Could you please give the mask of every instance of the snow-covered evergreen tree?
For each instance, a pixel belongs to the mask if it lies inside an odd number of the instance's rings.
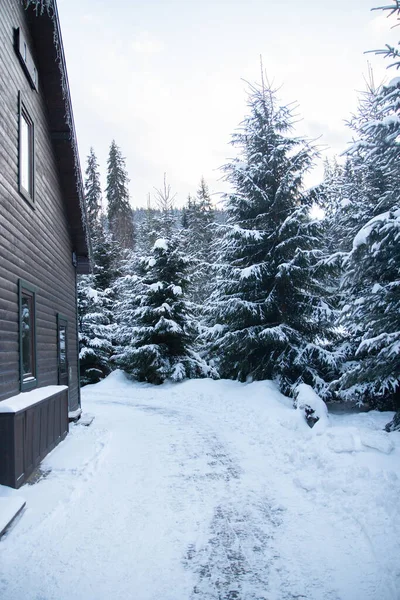
[[[306,382],[320,389],[323,385],[321,374],[333,368],[331,352],[318,339],[330,318],[330,308],[324,300],[323,275],[326,269],[321,242],[321,222],[311,220],[309,213],[310,200],[303,191],[303,177],[312,164],[314,152],[306,140],[291,135],[294,117],[291,107],[278,105],[275,91],[263,84],[252,87],[248,102],[250,114],[243,122],[240,131],[233,136],[233,144],[239,148],[240,155],[224,167],[227,179],[235,189],[227,201],[228,223],[222,245],[221,264],[216,290],[210,304],[210,315],[215,324],[210,331],[213,336],[211,355],[217,356],[221,376],[245,380],[249,377],[258,379],[276,378],[283,392],[291,392],[295,383]]]
[[[136,246],[135,248],[139,255],[145,256],[149,254],[157,237],[157,221],[156,211],[152,206],[150,200],[150,194],[149,194],[147,206],[141,219],[137,224],[137,233]]]
[[[376,100],[381,88],[375,88],[372,71],[366,89],[360,95],[357,111],[351,118],[348,125],[353,132],[355,137],[351,146],[346,152],[346,159],[343,165],[339,164],[336,159],[325,162],[324,180],[318,191],[320,201],[325,213],[325,218],[328,222],[327,227],[328,243],[332,253],[339,252],[347,253],[351,250],[354,237],[362,226],[368,222],[377,213],[376,198],[383,192],[384,180],[379,164],[372,160],[368,160],[366,153],[367,142],[362,132],[365,125],[377,118],[377,109]]]
[[[112,314],[110,308],[111,303],[108,290],[103,291],[95,287],[94,275],[88,275],[78,281],[78,317],[80,378],[81,385],[97,382],[111,372],[110,357],[112,353]]]
[[[209,190],[204,178],[202,178],[195,198],[189,195],[186,206],[184,208],[184,219],[183,226],[185,237],[185,247],[186,251],[191,258],[192,268],[190,273],[191,285],[191,298],[198,305],[202,305],[208,298],[211,292],[213,279],[210,274],[213,268],[214,250],[213,246],[214,236],[214,215],[215,211],[211,201]]]
[[[174,210],[174,205],[176,194],[171,191],[171,185],[167,181],[166,173],[164,173],[163,184],[162,188],[155,188],[155,203],[159,211],[153,214],[153,221],[155,230],[157,233],[157,237],[162,237],[168,239],[172,237],[177,227],[177,219]]]
[[[201,257],[205,259],[210,256],[211,248],[213,240],[212,226],[215,219],[215,210],[211,200],[211,197],[208,186],[204,178],[202,176],[198,189],[196,199],[196,203],[199,208],[200,224],[198,233],[199,241],[199,253]]]
[[[119,274],[120,266],[120,261],[119,246],[101,221],[97,231],[92,237],[93,259],[93,266],[94,284],[97,289],[104,291],[112,287],[113,283]]]
[[[179,381],[185,378],[204,377],[210,374],[210,370],[194,349],[196,329],[190,307],[186,299],[188,282],[186,274],[188,265],[179,248],[178,236],[169,239],[163,238],[157,239],[152,249],[150,256],[142,260],[137,274],[129,274],[121,278],[118,282],[120,300],[118,306],[118,337],[120,344],[114,359],[116,363],[135,379],[161,385],[166,380]]]
[[[100,222],[100,215],[102,207],[102,196],[98,161],[93,148],[91,146],[87,161],[87,167],[85,173],[85,196],[87,213],[90,231],[93,234]]]
[[[360,230],[354,240],[353,249],[349,255],[344,281],[349,303],[344,307],[342,321],[350,335],[357,343],[354,355],[341,379],[340,385],[342,397],[359,400],[375,407],[392,408],[394,399],[399,396],[400,370],[400,203],[397,207],[373,218]]]
[[[400,78],[396,77],[376,94],[374,118],[360,123],[359,136],[354,148],[366,163],[373,164],[380,174],[379,184],[374,187],[374,215],[356,234],[345,266],[344,287],[349,300],[343,310],[343,323],[355,343],[355,351],[339,383],[342,397],[358,399],[371,405],[388,408],[399,407],[400,393],[400,178]],[[396,60],[396,53],[391,56]]]
[[[110,230],[114,238],[120,245],[121,249],[132,249],[134,245],[134,228],[132,211],[129,200],[129,196],[128,185],[129,181],[126,169],[125,162],[120,149],[113,140],[110,147],[107,165],[108,169],[107,174],[107,182],[106,193],[108,205],[107,214]]]
[[[324,179],[318,190],[321,205],[324,211],[327,228],[327,245],[332,253],[345,253],[350,250],[355,233],[359,230],[360,224],[368,220],[368,212],[365,216],[364,198],[362,192],[362,179],[360,171],[355,165],[352,157],[347,157],[344,165],[340,165],[335,160],[331,163],[325,162],[325,168]]]
[[[96,156],[92,147],[87,160],[85,185],[86,199],[91,237],[93,271],[91,275],[79,276],[77,288],[78,308],[78,325],[80,356],[80,375],[82,384],[95,383],[111,371],[109,360],[112,352],[112,294],[109,288],[115,275],[116,261],[115,243],[105,230],[101,212],[101,193],[100,176]]]

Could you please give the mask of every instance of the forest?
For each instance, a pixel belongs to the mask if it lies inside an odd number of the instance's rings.
[[[109,149],[106,190],[102,190],[99,165],[93,148],[88,155],[85,182],[86,201],[94,273],[78,278],[78,292],[81,384],[95,383],[120,367],[134,380],[155,384],[201,377],[232,379],[242,381],[274,379],[281,391],[298,403],[301,384],[308,384],[325,403],[346,403],[381,410],[397,410],[395,417],[386,426],[387,431],[400,430],[400,77],[392,77],[400,68],[400,48],[388,46],[378,51],[389,66],[388,83],[376,85],[372,74],[360,98],[357,113],[349,116],[349,143],[339,158],[325,162],[323,181],[309,190],[304,180],[321,155],[316,142],[296,135],[297,106],[280,104],[279,93],[262,73],[260,83],[248,85],[247,113],[231,139],[237,155],[221,169],[228,191],[216,204],[205,180],[201,177],[196,195],[188,195],[185,206],[178,209],[166,175],[146,209],[133,209],[129,198],[127,169],[121,148],[113,141]],[[384,8],[395,27],[400,18],[399,1]]]

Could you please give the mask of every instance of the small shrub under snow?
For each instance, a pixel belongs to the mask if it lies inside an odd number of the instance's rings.
[[[325,403],[316,393],[310,385],[309,385],[303,383],[297,386],[296,391],[295,407],[304,413],[305,420],[312,429],[318,422],[318,430],[324,430],[328,424],[328,410]]]

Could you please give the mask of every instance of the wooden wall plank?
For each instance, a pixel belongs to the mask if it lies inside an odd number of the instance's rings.
[[[0,402],[19,391],[18,329],[18,278],[24,279],[36,287],[38,378],[39,385],[57,384],[57,313],[63,313],[68,319],[68,357],[72,372],[70,384],[70,409],[78,405],[78,372],[77,363],[75,270],[72,264],[72,248],[71,228],[67,218],[66,201],[66,191],[61,188],[59,168],[51,135],[50,119],[41,81],[41,65],[31,38],[25,10],[18,0],[1,0],[0,39],[0,110],[3,117],[0,124],[0,358]],[[34,124],[35,130],[35,205],[33,210],[18,192],[18,96],[19,92]],[[39,73],[39,92],[33,91],[14,49],[14,30],[19,26],[28,42]]]

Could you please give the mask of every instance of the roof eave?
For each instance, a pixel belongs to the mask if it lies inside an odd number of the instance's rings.
[[[84,263],[90,265],[91,249],[84,191],[74,119],[59,17],[56,0],[22,0],[27,9],[27,17],[38,56],[41,69],[40,81],[44,88],[47,101],[52,141],[59,168],[60,178],[66,205],[68,219],[74,250]]]

